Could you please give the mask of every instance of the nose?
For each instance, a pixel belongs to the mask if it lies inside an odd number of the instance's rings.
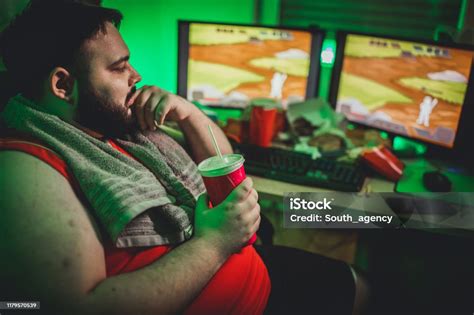
[[[132,70],[131,73],[129,80],[129,85],[132,86],[136,84],[142,80],[142,79],[141,75],[137,72],[135,68],[131,67]]]

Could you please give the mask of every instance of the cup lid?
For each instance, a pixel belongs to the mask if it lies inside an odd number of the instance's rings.
[[[233,172],[237,169],[244,163],[244,159],[242,155],[238,154],[228,154],[223,156],[222,160],[219,156],[214,156],[207,159],[198,164],[198,169],[202,176],[211,177],[216,177],[226,175]]]

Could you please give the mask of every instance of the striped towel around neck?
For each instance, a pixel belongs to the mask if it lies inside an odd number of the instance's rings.
[[[118,151],[102,140],[93,137],[56,116],[45,112],[40,106],[20,95],[10,99],[0,116],[6,127],[32,136],[43,142],[64,160],[74,175],[95,216],[99,221],[117,247],[151,246],[180,243],[191,237],[193,229],[194,209],[197,198],[205,189],[195,163],[178,143],[161,131],[130,134],[123,138],[114,140],[135,158],[132,158]]]

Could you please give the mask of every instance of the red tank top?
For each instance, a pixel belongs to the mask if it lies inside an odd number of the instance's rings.
[[[218,271],[196,299],[186,310],[184,314],[204,314],[208,315],[233,314],[262,314],[265,308],[271,288],[270,281],[266,267],[252,246],[245,246],[240,253],[232,255]],[[144,267],[152,263],[173,249],[172,246],[162,246],[135,248],[117,248],[109,241],[104,247],[107,277],[133,271]],[[20,138],[0,138],[0,150],[14,150],[24,152],[34,156],[51,166],[64,176],[73,187],[79,198],[84,198],[74,177],[64,161],[54,152],[36,140],[26,139]],[[110,145],[128,156],[132,156],[113,141],[109,141]]]

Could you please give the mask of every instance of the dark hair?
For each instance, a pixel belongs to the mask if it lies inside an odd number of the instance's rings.
[[[111,22],[118,28],[122,19],[122,14],[117,10],[82,4],[76,1],[58,0],[31,0],[25,10],[13,20],[11,24],[0,34],[0,50],[6,68],[17,89],[26,96],[34,98],[42,95],[42,84],[54,67],[61,66],[71,70],[79,54],[81,46],[86,40],[91,38],[100,31],[105,32],[105,22]]]

